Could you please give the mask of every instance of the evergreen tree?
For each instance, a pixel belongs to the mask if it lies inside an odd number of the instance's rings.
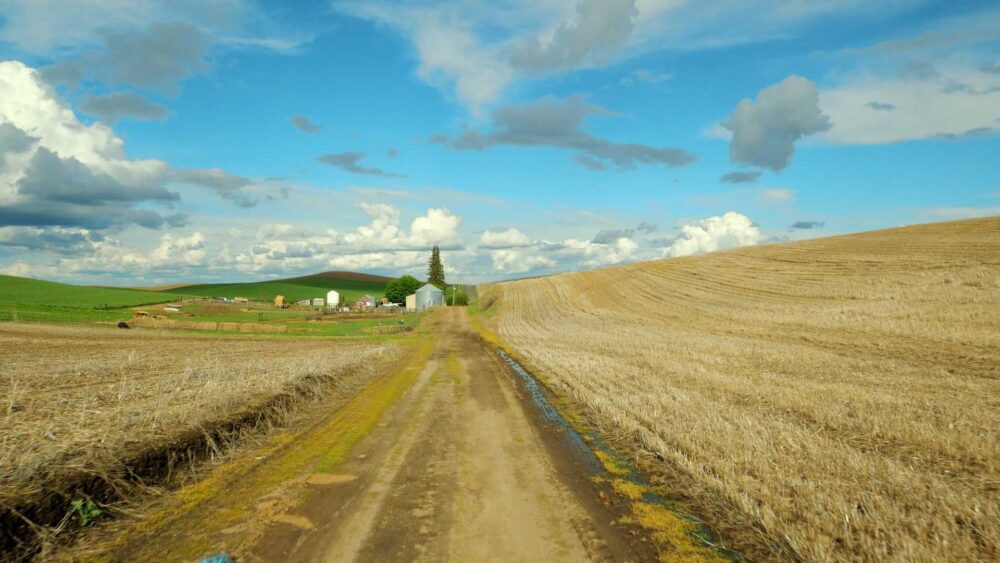
[[[432,250],[428,265],[428,270],[427,274],[428,278],[427,283],[435,286],[442,290],[446,287],[445,276],[443,265],[441,262],[439,246],[435,245]]]

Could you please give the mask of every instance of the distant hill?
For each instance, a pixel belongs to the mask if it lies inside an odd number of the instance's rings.
[[[327,291],[334,290],[340,292],[341,302],[353,302],[365,293],[378,297],[383,296],[386,284],[394,278],[358,272],[325,272],[311,275],[268,281],[239,283],[187,285],[164,290],[166,294],[220,297],[245,297],[252,300],[269,301],[279,294],[284,296],[286,300],[293,301],[325,296]]]
[[[122,317],[127,318],[131,313],[111,312],[107,310],[166,302],[176,299],[178,295],[150,291],[74,285],[12,276],[0,275],[0,320],[105,320],[112,320]]]
[[[325,279],[351,281],[361,281],[386,284],[396,278],[361,272],[339,271],[329,271],[309,275],[282,279],[274,281],[294,282],[299,280],[318,279]]]

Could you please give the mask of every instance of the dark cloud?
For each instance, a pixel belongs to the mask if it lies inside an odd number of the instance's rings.
[[[258,201],[242,190],[253,183],[250,179],[229,173],[218,168],[204,169],[189,169],[174,170],[171,177],[175,181],[207,188],[215,192],[222,198],[244,208],[248,208],[257,205]]]
[[[142,97],[132,92],[120,92],[94,96],[87,96],[80,102],[79,109],[84,112],[96,116],[105,123],[113,124],[122,118],[131,118],[146,121],[158,120],[164,118],[168,112],[166,107],[148,101]]]
[[[187,224],[188,215],[180,213],[163,215],[155,211],[106,203],[91,205],[61,202],[48,202],[36,200],[25,200],[7,204],[0,204],[0,224],[12,226],[52,226],[75,227],[99,230],[133,224],[152,229],[159,229],[166,225],[173,227],[180,227]]]
[[[169,191],[160,185],[124,185],[106,174],[92,171],[74,158],[63,159],[44,147],[39,147],[25,171],[25,175],[17,183],[19,195],[34,199],[57,203],[68,203],[90,205],[110,202],[133,203],[149,201],[170,202],[180,199],[177,193]]]
[[[151,228],[161,228],[164,224],[177,225],[184,224],[186,216],[178,214],[164,216],[154,211],[136,207],[142,204],[171,204],[179,199],[179,195],[164,188],[161,178],[142,185],[125,185],[104,173],[92,171],[74,158],[63,159],[44,147],[39,147],[16,185],[17,193],[15,197],[0,205],[0,224],[12,226],[75,227],[99,229],[132,223]]]
[[[313,122],[303,115],[298,115],[291,118],[291,123],[299,130],[306,133],[317,133],[322,129],[321,126]]]
[[[981,138],[988,136],[995,132],[996,130],[990,127],[979,127],[959,133],[938,133],[935,138],[946,140],[961,140]]]
[[[43,79],[51,84],[65,84],[71,86],[77,86],[87,78],[87,63],[81,60],[63,60],[39,69]]]
[[[645,234],[652,233],[658,231],[658,225],[650,223],[644,222],[640,222],[635,228],[635,232]]]
[[[955,81],[951,81],[941,90],[945,93],[963,93],[978,96],[983,96],[992,94],[1000,91],[1000,86],[996,86],[985,88],[978,88],[965,83]]]
[[[3,170],[7,153],[18,153],[23,152],[29,149],[37,139],[29,135],[20,129],[8,123],[4,123],[0,125],[0,170]]]
[[[596,244],[610,244],[614,243],[621,238],[631,238],[638,234],[648,234],[658,231],[658,225],[645,222],[641,222],[633,228],[615,229],[606,229],[598,232],[591,241]]]
[[[543,44],[538,38],[530,38],[515,44],[511,49],[510,62],[516,68],[535,73],[572,68],[589,58],[597,62],[605,62],[623,47],[632,33],[633,19],[637,12],[634,0],[580,0],[576,6],[577,16],[572,21],[560,24],[550,39]]]
[[[208,40],[199,29],[190,23],[180,22],[154,23],[143,32],[108,32],[105,37],[106,51],[103,62],[112,81],[172,94],[177,93],[177,83],[199,72],[205,71],[210,67],[204,57],[208,47]]]
[[[605,163],[597,159],[586,154],[579,153],[573,158],[577,163],[584,167],[594,171],[603,171],[607,169]]]
[[[821,228],[825,226],[825,222],[821,221],[797,221],[790,226],[790,228],[795,229],[806,229]]]
[[[730,143],[730,157],[732,161],[746,163],[779,172],[789,165],[795,150],[795,142],[808,135],[831,129],[829,117],[823,114],[818,106],[818,92],[813,81],[793,75],[779,83],[762,89],[755,100],[743,99],[723,126],[732,132],[732,139]]]
[[[385,171],[376,167],[366,167],[358,165],[359,161],[365,158],[367,154],[363,152],[346,152],[342,153],[333,153],[321,156],[317,159],[321,162],[352,173],[394,178],[405,178],[405,176],[391,172]]]
[[[593,238],[591,242],[598,244],[608,244],[616,242],[619,238],[631,238],[635,233],[635,229],[606,229],[598,232]]]
[[[867,107],[877,111],[891,111],[895,109],[894,104],[875,102],[877,101],[873,101],[866,104],[866,108]]]
[[[662,164],[670,166],[678,166],[692,163],[697,157],[687,150],[676,148],[664,148],[632,143],[616,143],[590,135],[579,128],[589,115],[610,115],[609,111],[601,107],[588,104],[579,95],[563,99],[546,97],[521,105],[510,105],[499,108],[493,115],[494,130],[486,135],[470,129],[453,138],[438,134],[431,138],[431,142],[441,143],[458,150],[481,150],[496,146],[506,145],[528,147],[540,147],[547,146],[571,149],[577,151],[576,161],[589,169],[600,170],[608,163],[613,163],[621,169],[634,169],[639,164]]]
[[[762,174],[760,171],[738,171],[725,174],[720,177],[720,181],[724,183],[736,184],[745,183],[751,183],[756,181]]]
[[[47,250],[62,255],[78,255],[92,252],[104,238],[102,234],[84,229],[18,227],[1,227],[0,232],[0,246],[16,247],[28,250]]]

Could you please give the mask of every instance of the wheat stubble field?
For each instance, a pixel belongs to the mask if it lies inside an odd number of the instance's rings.
[[[759,556],[834,561],[859,560],[997,560],[1000,550],[1000,217],[911,227],[795,243],[750,248],[500,284],[497,328],[503,338],[553,387],[582,403],[602,429],[663,458],[662,467],[740,544]]]
[[[0,325],[0,503],[0,512],[45,502],[47,498],[71,493],[88,476],[105,479],[133,470],[122,465],[146,454],[154,455],[213,428],[223,427],[244,415],[256,420],[269,419],[275,399],[346,394],[371,378],[380,360],[392,357],[392,345],[367,342],[333,342],[323,339],[281,339],[198,337],[176,333],[90,327],[7,323]]]

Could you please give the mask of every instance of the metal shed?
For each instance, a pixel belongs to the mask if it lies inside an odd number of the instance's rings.
[[[415,307],[417,311],[424,311],[433,307],[444,305],[444,294],[440,289],[430,284],[426,284],[415,292]]]

